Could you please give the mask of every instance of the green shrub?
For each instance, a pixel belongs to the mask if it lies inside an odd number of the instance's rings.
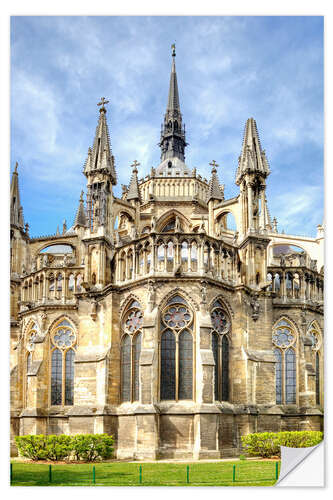
[[[258,433],[250,434],[241,437],[244,450],[248,456],[257,456],[266,457],[279,456],[281,455],[280,446],[283,446],[297,448],[314,446],[321,442],[323,438],[323,433],[319,431],[284,431],[286,432],[272,433]]]
[[[29,458],[33,460],[44,460],[47,458],[46,445],[46,440],[47,436],[41,435],[28,435],[24,436],[15,436],[15,441],[20,455]]]
[[[71,455],[72,449],[72,437],[67,435],[47,435],[46,438],[46,449],[47,459],[56,461],[59,460],[63,460]]]
[[[16,436],[15,439],[20,455],[35,460],[50,460],[54,461],[73,458],[78,460],[93,461],[100,459],[104,460],[111,457],[113,452],[113,437],[106,434],[86,434],[73,436],[63,435],[38,435]]]
[[[72,448],[74,456],[78,460],[90,461],[94,461],[100,458],[104,460],[110,458],[113,452],[113,437],[106,434],[85,434],[83,435],[76,435],[72,436]]]

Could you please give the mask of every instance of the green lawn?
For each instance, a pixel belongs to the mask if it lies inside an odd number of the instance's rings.
[[[187,483],[187,463],[142,463],[142,483],[139,482],[139,463],[116,462],[112,463],[96,463],[95,468],[95,485],[100,486],[210,486],[269,486],[275,484],[276,461],[246,461],[199,463],[189,464],[189,483]],[[12,462],[12,486],[86,486],[93,485],[93,464],[83,464],[52,465],[52,483],[49,482],[49,468],[47,464],[43,465],[39,464]],[[235,482],[233,482],[233,465],[235,465]]]

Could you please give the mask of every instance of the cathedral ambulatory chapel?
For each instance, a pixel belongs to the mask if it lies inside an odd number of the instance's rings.
[[[11,435],[43,434],[109,433],[114,436],[116,457],[146,459],[171,457],[188,458],[218,458],[241,453],[241,436],[251,432],[290,430],[321,430],[323,414],[323,263],[324,229],[320,224],[315,238],[280,233],[268,210],[266,190],[270,169],[253,117],[247,120],[235,177],[240,194],[225,200],[224,185],[219,182],[217,163],[209,158],[211,173],[209,181],[185,161],[186,136],[180,104],[173,46],[169,94],[160,137],[161,162],[142,179],[138,177],[140,163],[134,160],[129,184],[122,187],[121,197],[116,197],[112,188],[117,184],[116,161],[112,153],[107,121],[107,99],[100,100],[96,132],[83,168],[87,183],[86,194],[81,193],[72,226],[49,236],[30,237],[20,201],[18,164],[12,173],[10,199],[11,207]],[[12,454],[17,453],[12,439]],[[235,224],[231,229],[229,222],[232,217]]]

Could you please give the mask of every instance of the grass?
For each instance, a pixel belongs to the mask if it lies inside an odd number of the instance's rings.
[[[251,461],[196,463],[189,464],[189,484],[187,484],[186,463],[142,463],[142,484],[139,483],[139,463],[116,462],[112,463],[95,463],[96,485],[105,486],[269,486],[276,483],[275,473],[276,461]],[[93,464],[86,464],[52,465],[52,483],[49,482],[49,468],[47,464],[39,464],[12,462],[12,486],[93,486]],[[236,465],[236,473],[235,482],[233,482],[233,465]]]

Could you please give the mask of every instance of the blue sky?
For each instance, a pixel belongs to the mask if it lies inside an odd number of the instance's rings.
[[[175,41],[177,50],[176,64],[182,112],[187,131],[186,163],[208,178],[210,174],[209,162],[214,158],[219,164],[219,179],[224,184],[227,198],[239,193],[234,181],[246,119],[252,116],[256,119],[262,145],[270,162],[271,174],[268,179],[267,197],[271,215],[277,217],[280,229],[288,233],[315,236],[316,226],[323,218],[323,19],[319,17],[12,17],[11,22],[11,171],[15,161],[19,162],[21,197],[25,219],[30,224],[30,234],[34,236],[53,233],[66,217],[69,226],[73,221],[81,189],[85,189],[85,178],[82,171],[88,148],[92,144],[98,117],[97,103],[102,95],[110,100],[107,116],[118,178],[115,194],[120,194],[122,184],[128,184],[131,172],[130,164],[136,159],[140,162],[139,176],[143,178],[159,161],[159,130],[166,107],[171,61],[170,45]]]

